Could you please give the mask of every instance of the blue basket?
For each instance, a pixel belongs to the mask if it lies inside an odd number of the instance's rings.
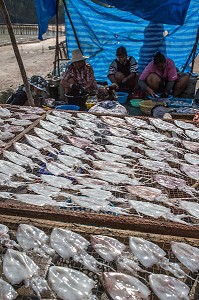
[[[116,93],[118,97],[118,101],[121,105],[122,104],[126,103],[128,95],[128,93],[122,92],[118,92]]]
[[[170,100],[167,104],[168,107],[177,107],[175,108],[184,107],[192,107],[193,103],[193,99],[179,98],[174,98]]]
[[[56,109],[65,110],[70,110],[77,111],[81,108],[79,106],[75,105],[59,105],[61,106],[57,106]]]

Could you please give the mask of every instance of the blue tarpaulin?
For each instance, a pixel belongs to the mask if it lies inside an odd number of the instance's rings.
[[[114,7],[106,7],[95,3],[87,0],[66,0],[67,8],[69,13],[77,35],[81,49],[84,55],[89,56],[88,62],[93,66],[95,73],[96,79],[107,80],[106,76],[109,65],[114,58],[117,47],[123,45],[127,48],[128,54],[134,56],[138,62],[140,73],[144,68],[153,58],[155,53],[159,51],[174,60],[178,68],[182,68],[189,56],[195,42],[199,23],[199,9],[198,0],[191,0],[186,16],[185,20],[183,25],[173,25],[158,23],[152,21],[148,21],[136,16],[130,12],[118,9]],[[70,21],[66,14],[66,43],[70,59],[72,50],[78,48],[78,44],[75,38],[74,32]],[[198,53],[199,47],[195,53]],[[159,0],[158,3],[163,2]],[[150,3],[155,1],[149,1]]]
[[[43,40],[42,35],[47,31],[48,27],[48,23],[51,18],[56,15],[56,0],[34,0],[35,2],[36,9],[38,21],[39,33],[38,38],[41,40]]]

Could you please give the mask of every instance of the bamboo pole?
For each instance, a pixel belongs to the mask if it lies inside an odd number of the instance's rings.
[[[31,106],[35,106],[34,102],[30,89],[30,85],[29,85],[26,73],[21,56],[18,48],[15,36],[13,30],[12,25],[4,0],[0,0],[0,8],[2,11],[5,22],[7,26],[11,41],[14,52],[16,57],[21,74],[25,88],[28,100],[29,105]]]

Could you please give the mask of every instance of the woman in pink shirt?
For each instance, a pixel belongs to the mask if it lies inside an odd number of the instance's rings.
[[[155,93],[158,92],[162,93],[162,96],[165,97],[171,94],[175,97],[177,97],[185,90],[188,85],[189,78],[188,74],[183,74],[178,76],[174,62],[170,58],[166,58],[164,55],[159,52],[157,52],[152,61],[146,66],[144,70],[140,76],[138,84],[144,90],[153,97],[155,97]]]

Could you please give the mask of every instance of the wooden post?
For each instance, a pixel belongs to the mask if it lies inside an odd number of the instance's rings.
[[[30,89],[30,85],[29,85],[26,73],[21,56],[19,51],[15,37],[12,26],[11,22],[7,9],[5,5],[4,0],[0,0],[0,9],[1,9],[7,26],[11,41],[13,48],[18,64],[21,74],[25,88],[28,100],[29,105],[31,106],[35,106],[34,102]]]

